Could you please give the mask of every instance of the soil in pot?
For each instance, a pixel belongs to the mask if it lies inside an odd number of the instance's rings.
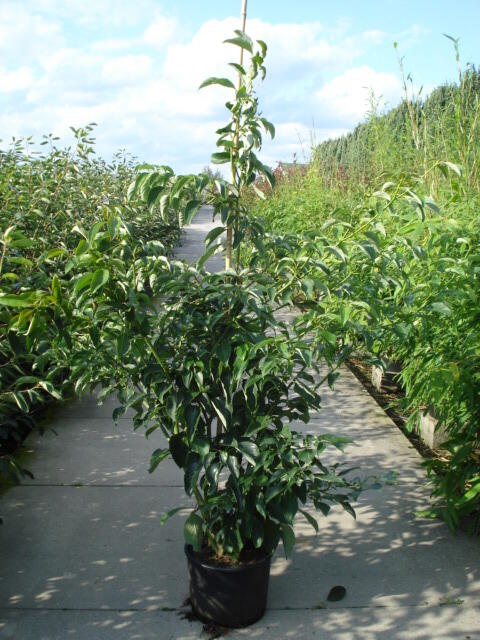
[[[264,615],[267,599],[271,557],[263,552],[256,551],[248,554],[237,564],[228,564],[212,557],[207,553],[195,553],[190,545],[186,545],[185,550],[190,578],[190,600],[195,613],[203,622],[212,622],[221,626],[234,628],[247,626],[254,623]]]

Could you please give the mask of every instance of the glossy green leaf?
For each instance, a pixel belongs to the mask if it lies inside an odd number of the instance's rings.
[[[167,512],[161,517],[160,521],[160,525],[163,526],[169,519],[175,515],[184,508],[182,507],[175,507]]]
[[[242,453],[245,458],[250,464],[255,465],[260,452],[258,446],[253,442],[247,440],[243,440],[238,443],[238,450]]]
[[[287,525],[281,525],[281,536],[284,548],[285,557],[288,559],[290,556],[292,551],[295,544],[295,535],[291,526]]]
[[[110,276],[109,271],[105,269],[100,269],[95,271],[91,279],[90,286],[90,291],[92,295],[96,293],[105,286],[109,280]]]
[[[314,528],[315,532],[317,532],[318,534],[319,529],[317,520],[310,514],[306,511],[301,509],[299,509],[299,511],[306,519],[310,525]]]
[[[193,550],[199,552],[201,548],[203,537],[202,530],[202,526],[203,522],[200,516],[192,512],[187,519],[184,526],[184,535],[185,543],[192,546]]]
[[[235,85],[227,78],[211,77],[204,81],[200,84],[199,89],[212,85],[220,85],[229,88],[235,89]]]
[[[0,294],[0,305],[16,308],[23,308],[30,307],[34,304],[35,300],[34,296],[30,293],[23,293],[19,294]]]
[[[224,40],[224,43],[228,43],[233,44],[250,52],[253,53],[253,43],[249,36],[240,30],[236,30],[235,33],[237,34],[236,37]]]
[[[153,452],[151,456],[149,468],[149,473],[153,473],[160,463],[169,456],[171,450],[167,449],[158,449]]]
[[[188,450],[180,434],[173,434],[169,440],[169,449],[171,454],[174,461],[178,467],[183,468],[185,464]]]
[[[216,152],[218,153],[213,153],[211,156],[211,162],[214,164],[224,164],[230,162],[231,157],[229,152]]]

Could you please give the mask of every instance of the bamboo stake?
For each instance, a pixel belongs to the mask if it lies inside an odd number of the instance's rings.
[[[233,228],[231,224],[227,227],[226,246],[225,269],[228,269],[232,267],[232,256],[233,234]],[[247,9],[247,0],[242,0],[241,17],[241,30],[245,32]],[[234,138],[233,156],[232,160],[238,155],[238,124],[237,127],[237,131]],[[232,164],[232,183],[235,184],[235,167],[233,161]],[[243,48],[240,48],[240,65],[243,65]],[[239,73],[238,88],[239,90],[241,86],[241,77]]]

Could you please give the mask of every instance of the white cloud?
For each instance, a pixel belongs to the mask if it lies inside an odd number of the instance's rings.
[[[2,0],[0,4],[0,54],[4,60],[10,59],[17,65],[28,60],[28,63],[41,57],[51,49],[63,45],[63,40],[61,23],[56,19],[49,19],[30,11],[21,3]]]
[[[149,20],[158,8],[158,0],[136,0],[132,2],[122,0],[21,0],[28,11],[64,21],[80,26],[86,29],[96,29],[100,26],[107,29],[112,27],[120,28],[128,24],[130,28],[142,25],[145,20]],[[3,0],[1,1],[14,5],[19,0]]]
[[[381,44],[387,38],[388,34],[382,31],[378,30],[368,30],[362,34],[362,39],[367,42],[375,44]]]
[[[392,106],[398,102],[402,94],[402,87],[400,79],[392,73],[378,72],[367,66],[363,66],[349,69],[325,84],[315,92],[315,98],[322,113],[338,122],[342,122],[352,126],[363,118],[370,109],[370,98],[373,92],[374,97],[384,104]]]
[[[111,84],[122,86],[136,84],[140,84],[146,80],[151,76],[153,65],[153,61],[149,56],[143,55],[130,55],[117,57],[108,60],[103,64],[101,72],[102,79]]]
[[[4,67],[0,67],[0,93],[7,93],[26,90],[33,84],[33,77],[30,68],[24,66],[12,71],[7,71]]]
[[[158,14],[157,14],[153,22],[147,27],[142,36],[142,41],[149,45],[157,47],[163,47],[168,43],[172,41],[179,28],[175,19]]]
[[[49,133],[66,136],[70,125],[77,127],[92,121],[98,122],[98,151],[108,157],[119,148],[126,148],[143,160],[170,164],[179,172],[199,170],[208,163],[210,154],[215,148],[215,130],[227,121],[228,114],[223,106],[229,95],[228,89],[211,87],[198,91],[199,82],[210,76],[234,76],[234,71],[226,65],[230,61],[238,61],[239,48],[222,44],[238,26],[238,19],[206,20],[193,35],[188,35],[176,21],[158,10],[158,1],[138,0],[134,5],[112,1],[37,0],[21,8],[13,2],[2,4],[0,17],[8,18],[8,28],[0,27],[8,46],[23,50],[18,62],[0,67],[0,79],[11,100],[0,115],[0,137]],[[266,139],[261,159],[273,165],[278,160],[290,161],[294,152],[301,159],[309,152],[313,136],[317,142],[345,132],[365,115],[369,87],[393,104],[400,97],[399,82],[392,74],[380,73],[367,66],[354,66],[359,55],[386,37],[382,32],[370,31],[350,36],[348,24],[329,30],[318,22],[299,24],[273,24],[252,19],[247,26],[252,37],[266,40],[268,47],[266,82],[259,89],[261,110],[277,127],[277,136],[273,144]],[[75,24],[97,35],[80,47],[78,39],[67,37]],[[131,19],[128,30],[116,30],[120,17]],[[29,50],[33,32],[35,41]]]
[[[91,50],[95,52],[106,53],[112,52],[123,51],[127,50],[136,43],[134,39],[118,38],[112,38],[93,42],[91,45]]]

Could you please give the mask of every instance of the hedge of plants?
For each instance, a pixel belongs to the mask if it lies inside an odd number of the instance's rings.
[[[134,176],[134,162],[119,152],[109,165],[94,154],[93,125],[74,130],[75,145],[72,149],[58,148],[56,138],[45,136],[40,147],[35,147],[32,140],[17,140],[9,147],[0,150],[0,207],[2,214],[0,239],[0,478],[15,482],[24,472],[15,455],[16,449],[52,401],[65,397],[86,384],[90,373],[97,364],[94,349],[81,368],[69,356],[69,347],[75,343],[81,348],[88,336],[94,342],[101,315],[101,294],[114,282],[122,282],[126,296],[148,295],[157,261],[163,259],[178,241],[180,229],[177,216],[166,210],[160,215],[152,213],[147,203],[138,198],[127,198],[127,189]],[[79,310],[79,305],[88,296],[92,297],[92,308]]]
[[[380,173],[397,173],[399,168],[424,174],[439,158],[447,159],[464,167],[464,183],[478,189],[480,182],[480,170],[478,159],[480,113],[479,109],[480,89],[480,70],[473,64],[467,64],[463,69],[460,60],[459,40],[453,39],[458,70],[458,81],[438,86],[426,98],[413,90],[411,74],[405,75],[401,60],[400,69],[406,96],[398,106],[386,112],[381,111],[378,99],[372,96],[369,117],[350,133],[339,138],[328,140],[318,145],[314,151],[315,159],[330,177],[330,186],[346,185],[346,181],[356,181],[367,185],[372,183]],[[435,175],[430,178],[435,182]]]
[[[284,300],[292,300],[316,321],[318,340],[328,340],[340,350],[361,352],[367,361],[379,364],[387,358],[402,363],[401,380],[410,417],[406,428],[415,429],[420,414],[431,409],[448,436],[441,453],[425,461],[432,493],[432,506],[425,515],[442,515],[453,529],[466,518],[478,529],[480,521],[480,235],[478,160],[480,156],[478,74],[471,66],[459,74],[459,84],[437,90],[427,101],[415,105],[414,120],[406,102],[380,122],[384,136],[368,146],[368,161],[355,140],[380,130],[378,118],[374,113],[352,136],[320,145],[310,165],[299,171],[291,171],[264,200],[252,205],[251,215],[264,220],[269,231],[260,250],[252,253],[260,268],[274,273]],[[432,108],[442,96],[444,108]],[[384,162],[389,147],[393,162]]]

